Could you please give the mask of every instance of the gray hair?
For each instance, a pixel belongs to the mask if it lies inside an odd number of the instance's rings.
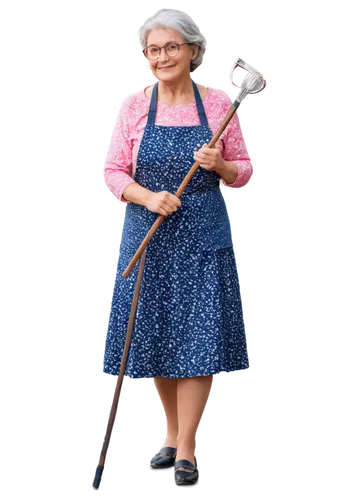
[[[193,72],[197,67],[201,65],[206,46],[206,39],[201,33],[196,23],[185,12],[174,9],[161,9],[152,16],[147,19],[144,24],[140,27],[139,32],[140,43],[143,49],[147,46],[147,40],[149,33],[152,29],[159,28],[163,29],[170,28],[178,32],[184,39],[188,43],[194,43],[199,45],[199,49],[197,54],[190,64],[190,72]]]

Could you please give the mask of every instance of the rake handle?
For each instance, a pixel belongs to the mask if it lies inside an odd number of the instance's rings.
[[[100,456],[99,463],[96,469],[95,477],[93,483],[93,488],[98,489],[100,484],[104,467],[107,452],[116,415],[120,393],[125,372],[128,354],[131,343],[132,334],[137,307],[140,293],[140,290],[146,255],[146,252],[144,251],[140,264],[134,293],[132,303],[127,330],[125,342],[121,360],[120,368],[110,414],[108,422],[105,436]]]
[[[125,371],[128,353],[130,345],[135,316],[138,302],[146,253],[146,248],[151,238],[164,220],[165,216],[160,214],[155,221],[125,270],[122,275],[126,279],[140,257],[141,259],[130,315],[125,343],[117,382],[106,432],[100,456],[99,463],[96,469],[93,485],[95,489],[99,488],[104,468],[105,461],[113,427],[117,411],[118,403]],[[240,103],[235,101],[229,110],[222,123],[215,134],[212,138],[207,146],[209,148],[213,147],[228,124]],[[186,187],[200,165],[200,161],[196,161],[188,173],[183,180],[175,194],[179,199]]]
[[[122,274],[122,278],[127,278],[133,268],[147,246],[150,240],[163,221],[166,216],[160,214],[155,221],[140,245],[127,267]],[[226,115],[214,136],[212,138],[207,146],[209,148],[214,147],[217,141],[227,126],[240,104],[237,100],[235,100]],[[193,176],[200,165],[200,161],[196,161],[193,165],[188,173],[184,178],[175,195],[179,198],[182,194]]]

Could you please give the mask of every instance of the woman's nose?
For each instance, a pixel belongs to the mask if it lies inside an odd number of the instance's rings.
[[[160,63],[168,61],[168,56],[165,51],[163,47],[162,49],[158,60]]]

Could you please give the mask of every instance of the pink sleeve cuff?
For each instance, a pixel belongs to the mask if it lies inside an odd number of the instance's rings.
[[[237,188],[242,187],[247,184],[251,177],[253,172],[252,166],[250,160],[236,160],[230,162],[235,164],[237,168],[237,176],[234,182],[229,184],[225,182],[222,177],[222,181],[225,186]]]

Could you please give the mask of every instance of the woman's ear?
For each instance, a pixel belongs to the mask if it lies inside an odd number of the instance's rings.
[[[194,60],[196,57],[198,53],[200,47],[196,44],[194,44],[195,50],[194,48],[192,60]]]

